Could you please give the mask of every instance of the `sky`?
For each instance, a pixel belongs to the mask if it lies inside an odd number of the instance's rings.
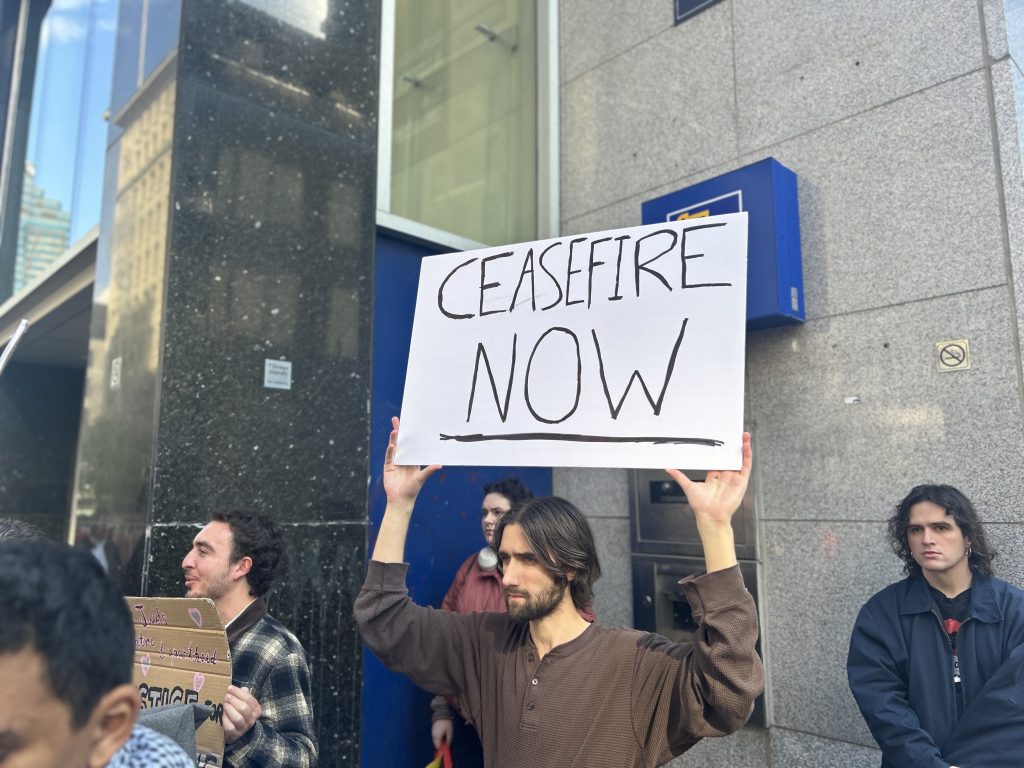
[[[27,158],[37,168],[36,183],[45,190],[47,197],[59,200],[63,209],[72,211],[71,243],[99,221],[107,125],[102,116],[109,106],[118,4],[116,0],[55,0],[43,23],[35,79]]]
[[[59,200],[63,209],[72,211],[70,242],[74,242],[99,221],[108,126],[102,116],[110,109],[112,76],[117,29],[119,0],[53,0],[42,27],[33,95],[27,158],[36,167],[36,182],[50,199]],[[328,6],[327,0],[314,0],[299,4],[286,0],[241,0],[246,4],[321,39]],[[172,0],[150,0],[149,19],[164,22],[178,18],[180,4]],[[166,46],[153,38],[154,55],[161,55]],[[140,3],[144,0],[120,0],[121,4]],[[146,62],[147,72],[159,62]]]

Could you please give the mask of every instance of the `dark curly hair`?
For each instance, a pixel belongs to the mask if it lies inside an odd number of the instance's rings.
[[[117,586],[111,582],[96,559],[89,553],[51,542],[11,537],[0,541],[0,655],[14,654],[26,649],[36,653],[41,659],[46,683],[56,698],[69,707],[73,728],[78,729],[86,723],[101,698],[117,686],[130,683],[135,649],[135,633],[129,609]],[[16,691],[7,691],[5,695],[17,695]]]
[[[236,562],[244,557],[251,557],[252,566],[247,576],[251,596],[262,597],[268,593],[275,578],[287,571],[287,554],[279,529],[271,518],[246,511],[215,512],[210,520],[228,524],[232,533],[232,543],[231,562]]]
[[[888,531],[893,552],[904,562],[904,571],[910,575],[920,575],[921,569],[912,556],[907,538],[910,511],[913,506],[924,501],[931,502],[945,509],[947,514],[952,516],[965,538],[969,539],[971,552],[968,562],[973,570],[985,576],[992,576],[992,561],[996,554],[989,546],[984,534],[982,522],[969,499],[956,488],[948,485],[926,485],[915,486],[897,506],[894,514],[888,521]]]
[[[504,496],[509,502],[512,508],[523,502],[534,497],[533,492],[518,479],[514,477],[507,477],[498,481],[487,484],[483,486],[483,492],[485,496],[492,493]]]
[[[589,611],[593,601],[593,585],[601,574],[594,538],[586,517],[570,501],[554,496],[529,499],[505,514],[497,523],[494,534],[494,549],[500,551],[503,531],[511,524],[519,525],[539,562],[560,586],[568,582],[566,572],[572,570],[576,572],[570,584],[570,591],[575,607],[581,611]]]

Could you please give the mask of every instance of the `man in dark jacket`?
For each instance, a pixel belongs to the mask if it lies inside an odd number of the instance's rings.
[[[970,501],[954,487],[924,484],[913,489],[887,523],[894,552],[903,560],[908,577],[876,593],[861,610],[852,634],[847,665],[849,684],[864,717],[883,754],[882,768],[968,766],[1019,766],[1024,730],[1020,684],[1024,663],[1024,637],[1024,591],[991,576],[991,552],[980,521]],[[1001,711],[1001,718],[980,715]]]

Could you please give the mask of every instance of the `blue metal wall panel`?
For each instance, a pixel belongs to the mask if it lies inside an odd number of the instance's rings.
[[[805,316],[803,292],[796,175],[771,157],[753,164],[643,203],[641,220],[646,224],[704,216],[747,211],[749,239],[747,298],[747,326],[749,330],[772,327],[803,321]]]
[[[439,606],[459,564],[484,544],[478,521],[483,484],[515,474],[538,495],[551,494],[551,470],[547,468],[479,467],[451,467],[432,477],[420,495],[410,529],[405,558],[410,565],[408,582],[413,599],[421,605]],[[384,512],[385,498],[381,483],[381,469],[392,416],[400,414],[421,258],[441,251],[378,233],[376,250],[371,415],[369,545],[370,553]],[[387,670],[370,652],[364,651],[360,763],[363,768],[393,768],[397,766],[425,766],[433,757],[430,736],[430,695],[413,686],[405,677]]]

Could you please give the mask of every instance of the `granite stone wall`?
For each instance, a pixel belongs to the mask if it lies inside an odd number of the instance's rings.
[[[66,540],[68,524],[67,508],[74,471],[74,461],[84,375],[78,369],[23,363],[11,363],[0,377],[0,466],[3,470],[0,480],[0,517],[10,517],[31,522],[57,541]]]
[[[905,3],[726,0],[674,27],[670,3],[560,2],[562,234],[638,225],[641,202],[772,155],[798,174],[807,322],[747,335],[746,412],[754,436],[760,486],[761,590],[771,726],[697,748],[672,765],[873,766],[879,756],[845,683],[845,654],[856,610],[873,592],[900,575],[884,538],[884,520],[908,488],[922,481],[959,485],[977,504],[1001,553],[996,572],[1023,586],[1024,510],[1021,337],[1024,320],[1024,74],[1024,14],[1019,3],[996,0],[913,0]],[[626,472],[560,469],[554,474],[555,492],[574,498],[590,512],[612,579],[597,585],[597,611],[630,621],[629,539],[624,507]],[[967,371],[938,372],[935,344],[952,338],[969,340],[972,364]]]

